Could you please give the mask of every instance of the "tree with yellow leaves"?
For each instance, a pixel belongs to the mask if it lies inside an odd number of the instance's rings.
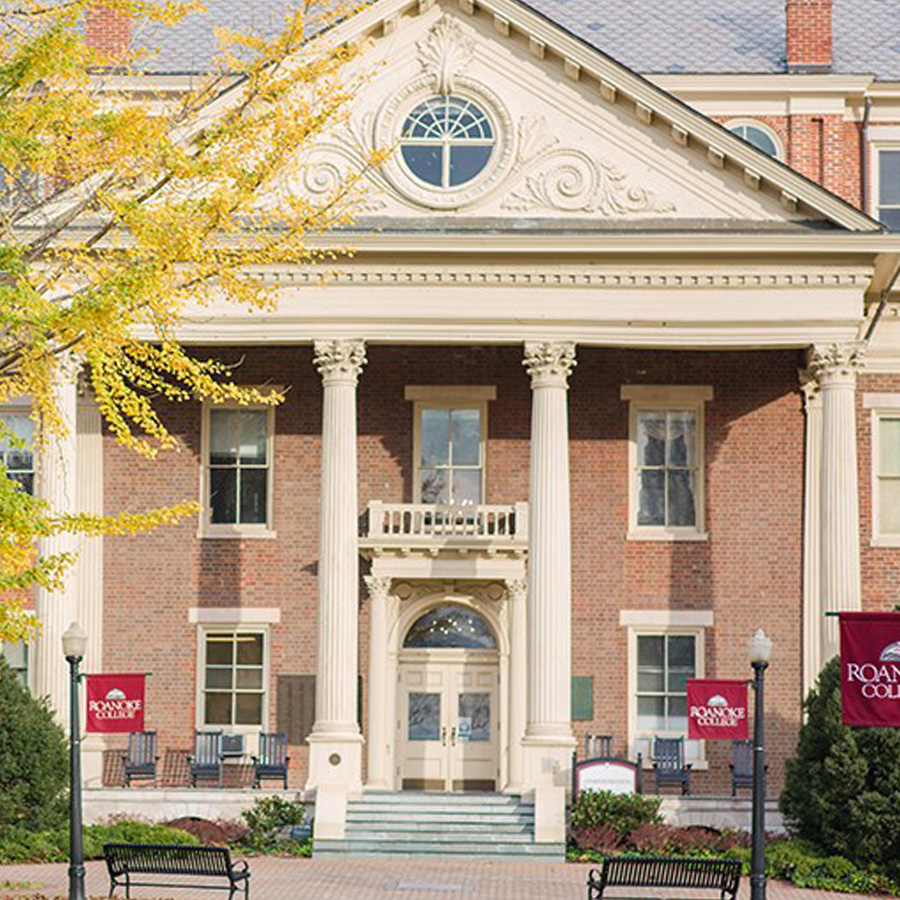
[[[340,12],[306,5],[286,18],[282,32],[274,39],[224,34],[222,55],[212,74],[176,102],[152,103],[109,87],[108,76],[136,70],[146,58],[134,53],[126,59],[106,57],[85,41],[85,21],[97,0],[0,0],[0,223],[0,406],[27,398],[38,447],[66,429],[53,398],[61,380],[83,377],[115,439],[148,456],[176,445],[154,407],[154,399],[278,403],[279,395],[235,386],[222,364],[190,355],[176,338],[184,311],[216,300],[265,308],[274,301],[264,285],[245,276],[246,267],[278,262],[315,264],[323,253],[309,249],[305,238],[348,221],[361,173],[348,174],[327,198],[313,201],[288,188],[307,148],[339,122],[358,83],[344,68],[356,49],[336,43],[328,26]],[[109,517],[59,512],[21,487],[4,463],[11,452],[23,451],[20,439],[0,423],[0,440],[7,450],[0,457],[0,641],[24,638],[36,624],[23,613],[23,599],[34,585],[53,589],[74,560],[69,554],[38,556],[37,541],[60,533],[117,534],[148,530],[196,512],[195,504]],[[109,13],[155,27],[172,26],[200,4],[148,0],[99,0]]]

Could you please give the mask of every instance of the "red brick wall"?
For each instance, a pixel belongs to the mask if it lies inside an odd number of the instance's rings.
[[[787,61],[789,70],[807,67],[830,67],[832,63],[832,0],[787,0],[786,5],[787,39]]]
[[[747,677],[746,640],[761,625],[777,639],[769,696],[772,791],[779,787],[784,757],[792,754],[799,715],[803,416],[796,387],[797,354],[791,351],[739,353],[686,353],[581,348],[570,394],[573,525],[573,674],[594,676],[596,720],[578,724],[579,736],[586,731],[613,733],[622,748],[626,733],[626,634],[619,624],[619,609],[713,609],[716,625],[707,634],[707,675],[722,677]],[[188,750],[195,721],[197,635],[187,616],[188,607],[245,606],[281,607],[281,623],[271,627],[270,725],[274,727],[276,674],[314,672],[321,390],[309,348],[237,348],[216,353],[225,359],[246,358],[238,373],[244,383],[259,383],[275,374],[292,388],[276,414],[274,540],[199,540],[194,520],[151,536],[106,540],[105,669],[149,670],[148,726],[158,727],[163,748]],[[403,399],[406,384],[481,384],[498,386],[489,410],[487,503],[510,503],[527,498],[531,394],[519,347],[372,348],[359,387],[359,499],[361,512],[370,499],[409,501],[412,496],[412,404]],[[716,395],[706,408],[707,543],[627,543],[627,404],[618,398],[622,383],[712,384]],[[106,440],[105,471],[108,512],[197,497],[200,414],[194,403],[167,408],[165,418],[184,448],[150,463]],[[710,747],[713,770],[697,777],[697,789],[723,791],[727,780],[726,747]],[[306,748],[292,748],[292,786],[303,786]],[[361,600],[361,672],[366,675],[368,600]]]
[[[85,36],[87,44],[105,57],[109,63],[123,62],[127,54],[131,38],[131,25],[129,17],[119,10],[98,3],[87,11]]]

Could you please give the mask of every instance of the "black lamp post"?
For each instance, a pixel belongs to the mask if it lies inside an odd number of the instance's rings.
[[[69,900],[85,900],[85,872],[83,850],[82,812],[81,743],[79,716],[79,666],[84,656],[87,642],[87,635],[78,623],[73,622],[62,636],[63,651],[70,668],[70,814],[69,818],[70,834]]]
[[[755,705],[754,709],[753,764],[753,778],[751,848],[751,900],[766,900],[765,853],[765,820],[766,776],[764,750],[764,676],[772,651],[772,642],[760,628],[749,642],[749,655],[754,674]]]

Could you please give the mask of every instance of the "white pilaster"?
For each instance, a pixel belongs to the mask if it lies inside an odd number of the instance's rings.
[[[358,340],[316,341],[314,361],[322,377],[324,390],[321,456],[322,460],[320,522],[318,653],[316,688],[316,720],[309,738],[310,752],[308,788],[328,786],[341,790],[353,791],[361,788],[361,737],[357,720],[358,635],[358,540],[356,386],[365,360],[364,343]]]
[[[862,362],[863,345],[855,343],[815,346],[810,353],[809,367],[819,382],[822,398],[821,532],[820,565],[822,612],[853,611],[861,608],[857,451],[855,398],[856,374]],[[820,624],[822,637],[820,662],[824,664],[839,652],[837,618],[822,615]]]
[[[569,375],[575,363],[575,344],[562,342],[530,342],[525,344],[525,365],[532,383],[531,453],[529,507],[529,551],[527,605],[528,651],[528,687],[526,732],[524,740],[525,788],[535,789],[536,841],[564,841],[564,805],[574,739],[571,728],[570,701],[571,655],[571,540],[567,392]]]
[[[513,579],[506,582],[507,597],[509,605],[510,655],[508,686],[509,748],[509,761],[507,790],[511,792],[521,792],[524,782],[524,772],[523,741],[527,718],[527,679],[528,675],[527,652],[527,583],[525,579]]]
[[[801,389],[803,393],[806,420],[805,431],[804,537],[803,548],[803,679],[804,697],[814,683],[822,667],[822,600],[820,592],[821,576],[821,490],[822,416],[822,397],[818,384],[806,369],[801,374]]]
[[[364,576],[370,599],[370,632],[369,655],[367,751],[367,786],[371,788],[387,789],[392,786],[387,765],[388,726],[393,723],[386,713],[389,688],[387,650],[390,591],[393,579],[389,576]]]
[[[50,591],[39,587],[36,592],[37,615],[41,625],[41,633],[36,644],[32,687],[37,696],[47,696],[60,724],[66,725],[69,717],[69,669],[63,655],[61,639],[69,624],[80,617],[77,586],[73,573],[68,570],[58,590]],[[77,449],[76,426],[77,394],[77,369],[68,359],[60,363],[54,390],[54,401],[58,411],[61,431],[45,434],[38,476],[38,492],[47,503],[52,514],[71,514],[77,512]],[[77,553],[76,536],[63,533],[40,539],[39,552],[42,557]]]

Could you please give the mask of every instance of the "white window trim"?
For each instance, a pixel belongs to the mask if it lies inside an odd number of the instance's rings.
[[[772,141],[776,150],[776,155],[774,158],[783,162],[785,159],[785,149],[784,144],[778,134],[772,127],[757,119],[746,117],[730,119],[724,123],[724,127],[729,131],[733,128],[743,126],[756,128],[766,134]]]
[[[705,678],[705,630],[703,626],[653,624],[641,624],[627,625],[627,635],[628,695],[627,699],[628,719],[628,744],[629,758],[636,759],[637,740],[647,738],[647,734],[637,730],[637,640],[639,636],[651,636],[690,635],[695,637],[695,659],[696,665],[695,678]],[[701,740],[698,744],[699,758],[689,761],[693,770],[702,771],[709,769],[706,757],[706,742]],[[652,768],[652,760],[648,758],[643,763],[645,768]],[[671,733],[675,738],[683,735]]]
[[[413,402],[413,503],[421,503],[421,431],[422,411],[427,408],[474,408],[480,410],[481,432],[480,450],[481,462],[481,505],[486,504],[487,490],[488,409],[489,401],[496,399],[496,386],[428,386],[408,385],[405,390],[405,400]]]
[[[891,548],[900,547],[900,533],[881,533],[880,526],[879,453],[880,439],[880,425],[883,418],[900,419],[900,394],[866,394],[863,399],[865,407],[870,408],[871,452],[871,532],[870,547]]]
[[[262,732],[268,732],[270,691],[270,661],[271,653],[270,630],[267,624],[232,623],[211,623],[197,627],[196,666],[196,683],[195,718],[197,730],[221,730],[226,734],[241,734],[254,736],[254,740],[245,748],[245,754],[255,752],[257,743],[255,736]],[[206,635],[212,632],[242,632],[263,634],[263,699],[260,725],[212,725],[205,722],[204,684],[205,680],[205,651]]]
[[[705,404],[713,399],[714,394],[712,386],[642,385],[621,385],[620,398],[629,402],[628,471],[628,531],[625,539],[632,541],[705,541],[709,538],[705,530]],[[697,464],[696,468],[695,503],[696,521],[694,526],[638,526],[637,520],[637,414],[639,410],[668,410],[685,409],[695,412]]]
[[[197,534],[198,538],[273,539],[278,535],[273,527],[275,447],[275,406],[260,404],[244,404],[234,401],[219,403],[204,400],[201,413],[200,490],[201,517]],[[230,524],[214,523],[210,522],[211,510],[209,499],[209,465],[210,413],[212,409],[265,410],[267,414],[267,451],[268,457],[267,486],[267,522],[263,524]],[[272,386],[268,390],[279,391],[283,388]]]
[[[898,138],[891,140],[870,140],[869,149],[869,170],[870,176],[867,214],[879,221],[880,199],[880,151],[891,151],[900,152],[900,132]]]

